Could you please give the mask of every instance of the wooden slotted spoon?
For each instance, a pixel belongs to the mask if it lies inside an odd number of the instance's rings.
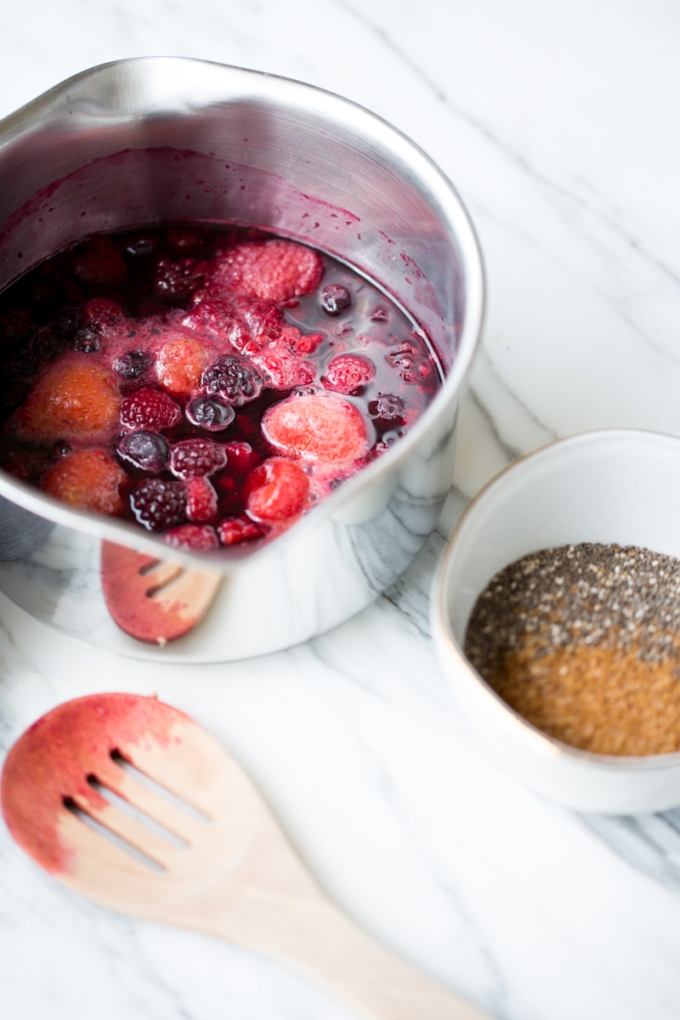
[[[293,851],[263,799],[237,763],[216,740],[183,713],[152,698],[121,694],[104,694],[80,698],[57,707],[32,725],[10,750],[3,770],[1,792],[3,812],[12,836],[43,867],[73,889],[119,912],[200,931],[266,954],[293,967],[367,1020],[481,1020],[483,1015],[391,953],[356,927],[325,897]],[[154,829],[101,794],[104,787],[157,824]],[[145,775],[194,810],[190,813],[153,789]],[[91,824],[98,823],[119,840],[108,839]]]

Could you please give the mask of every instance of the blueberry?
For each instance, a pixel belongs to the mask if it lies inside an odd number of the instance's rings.
[[[46,326],[37,331],[32,341],[32,350],[39,359],[49,361],[56,357],[66,346],[67,340],[63,337],[54,332],[53,326]]]
[[[82,326],[76,333],[72,342],[73,349],[78,352],[87,354],[92,353],[97,353],[101,347],[101,340],[96,330],[89,326]]]
[[[131,238],[125,243],[125,252],[132,257],[141,257],[151,254],[155,249],[157,245],[157,239],[150,235],[141,234]]]
[[[321,306],[324,312],[330,316],[337,316],[351,306],[351,297],[349,292],[344,286],[337,284],[330,284],[323,289],[321,296]]]
[[[232,407],[215,396],[204,396],[193,399],[186,409],[187,419],[193,424],[209,431],[222,431],[230,425],[234,418],[234,411]]]
[[[65,441],[61,440],[54,444],[53,451],[54,456],[56,459],[67,456],[72,452],[72,447]]]
[[[163,437],[156,433],[145,430],[139,430],[123,436],[117,447],[117,453],[122,459],[142,471],[149,474],[159,474],[164,470],[168,459],[169,449],[167,444]]]
[[[404,401],[396,395],[380,393],[376,400],[370,401],[368,405],[368,411],[376,426],[384,429],[397,427],[404,424],[406,407]]]
[[[131,351],[116,359],[113,366],[115,371],[124,378],[129,379],[134,379],[140,377],[147,368],[149,361],[148,355],[142,351]]]
[[[80,314],[76,308],[66,308],[59,313],[50,324],[52,332],[57,336],[66,340],[70,340],[77,332],[81,325]]]

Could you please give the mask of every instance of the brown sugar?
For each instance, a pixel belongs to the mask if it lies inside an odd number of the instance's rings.
[[[512,708],[545,733],[575,747],[604,754],[645,756],[680,750],[680,560],[634,547],[588,544],[546,550],[527,556],[497,574],[477,600],[466,632],[466,655],[489,684]]]

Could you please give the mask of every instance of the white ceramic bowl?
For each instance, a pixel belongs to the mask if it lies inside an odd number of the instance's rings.
[[[587,433],[554,443],[516,462],[493,480],[468,507],[451,539],[434,584],[432,606],[433,630],[441,663],[478,737],[506,768],[537,791],[581,811],[622,814],[664,810],[680,804],[680,753],[640,757],[609,756],[580,751],[543,734],[517,714],[486,683],[463,655],[465,631],[477,597],[496,573],[522,556],[543,548],[589,542],[635,545],[680,558],[680,439],[636,430],[609,430]]]

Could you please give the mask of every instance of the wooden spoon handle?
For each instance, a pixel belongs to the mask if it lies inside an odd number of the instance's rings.
[[[248,910],[249,917],[241,915],[237,941],[281,961],[323,989],[331,996],[348,1007],[363,1020],[489,1020],[483,1014],[457,997],[441,985],[386,949],[356,926],[329,901],[321,896],[308,899],[289,900],[272,910],[273,903],[263,904],[259,920]],[[228,930],[218,933],[234,941],[233,919],[229,920]]]

